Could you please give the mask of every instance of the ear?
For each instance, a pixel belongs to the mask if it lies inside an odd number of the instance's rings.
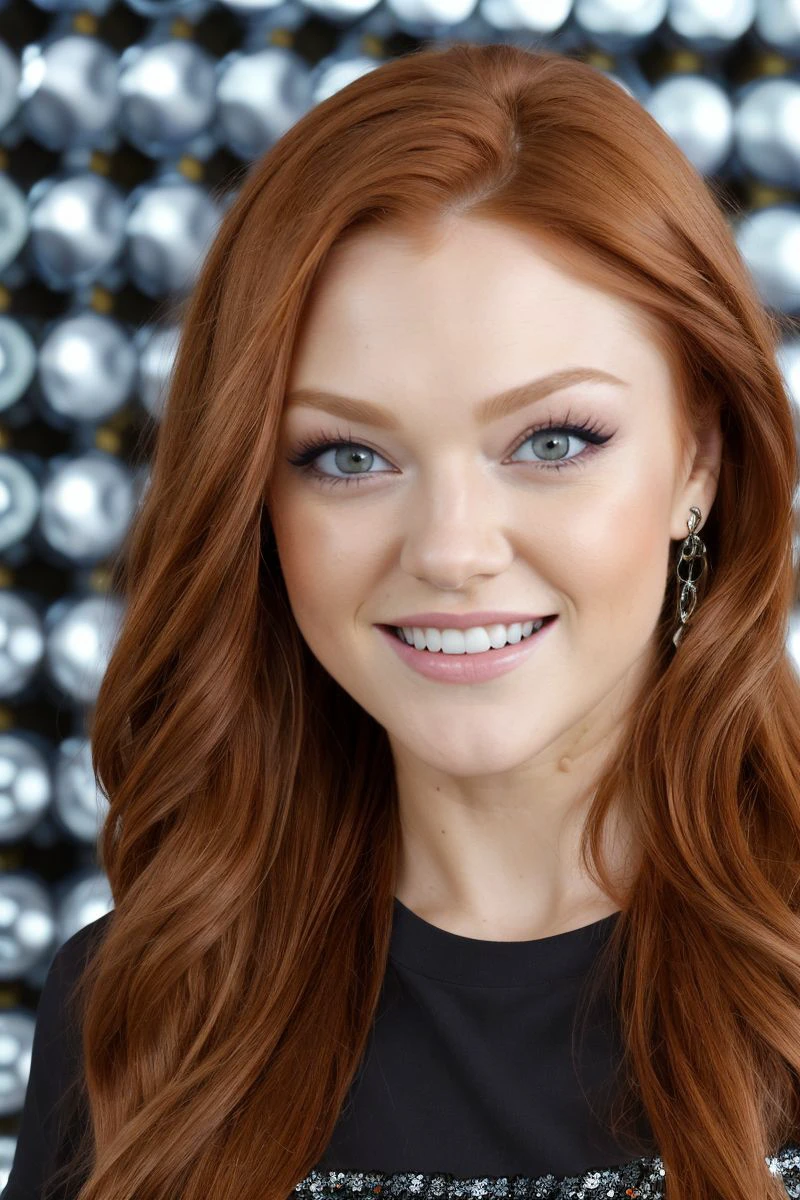
[[[686,452],[683,480],[677,489],[671,522],[671,539],[685,539],[688,533],[687,524],[690,508],[694,505],[700,509],[702,519],[694,532],[699,531],[706,523],[716,495],[723,451],[723,439],[719,418],[715,417],[713,422],[700,431],[691,434]]]

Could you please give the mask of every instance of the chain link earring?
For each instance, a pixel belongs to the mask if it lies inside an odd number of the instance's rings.
[[[685,626],[694,611],[697,600],[697,585],[707,568],[706,546],[698,535],[694,532],[701,518],[700,508],[691,505],[687,526],[689,532],[682,545],[680,554],[676,567],[676,573],[680,586],[677,615],[680,623],[672,639],[674,646],[678,646],[682,638]],[[686,575],[682,573],[682,564],[687,564]],[[697,573],[693,573],[694,563],[698,564]]]

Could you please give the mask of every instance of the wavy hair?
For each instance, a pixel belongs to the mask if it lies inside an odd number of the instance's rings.
[[[798,466],[795,420],[776,357],[783,318],[765,308],[737,250],[725,204],[638,101],[593,65],[545,49],[455,41],[391,59],[315,106],[246,172],[186,304],[180,348],[152,456],[150,484],[112,574],[127,609],[90,721],[95,774],[110,807],[97,847],[116,905],[103,939],[80,981],[82,1052],[88,1110],[82,1200],[283,1200],[322,1157],[367,1044],[387,963],[399,845],[397,795],[387,734],[321,667],[298,632],[281,575],[266,502],[294,343],[314,283],[333,245],[376,223],[425,236],[451,214],[504,222],[535,233],[578,276],[639,307],[670,360],[681,429],[696,430],[718,416],[725,440],[715,504],[702,529],[713,572],[676,652],[676,582],[671,569],[655,636],[658,652],[616,756],[602,775],[580,844],[585,866],[621,910],[595,978],[613,984],[624,1048],[614,1127],[641,1106],[665,1165],[668,1200],[748,1200],[785,1194],[764,1160],[798,1132],[797,1074],[800,1069],[800,682],[786,644],[797,584],[792,551]],[[622,895],[603,860],[601,830],[614,805],[624,803],[640,857],[634,881]]]

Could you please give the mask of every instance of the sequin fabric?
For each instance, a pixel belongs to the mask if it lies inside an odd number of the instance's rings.
[[[557,1178],[550,1174],[534,1178],[529,1176],[461,1178],[448,1174],[393,1173],[370,1171],[313,1169],[295,1188],[292,1196],[301,1200],[357,1200],[379,1196],[383,1200],[651,1200],[664,1197],[665,1168],[659,1156],[637,1159],[615,1167],[591,1171],[575,1176]],[[770,1172],[781,1177],[788,1197],[800,1198],[800,1145],[790,1144],[765,1160]]]

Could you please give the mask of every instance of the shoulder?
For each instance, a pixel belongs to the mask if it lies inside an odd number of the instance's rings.
[[[62,1044],[62,1052],[71,1047],[75,1014],[72,1007],[75,989],[81,979],[85,966],[102,941],[113,917],[113,910],[78,930],[59,946],[51,959],[42,988],[36,1012],[36,1028],[41,1041],[59,1040]]]
[[[102,941],[113,918],[114,914],[113,910],[85,925],[63,942],[56,952],[54,960],[58,959],[61,970],[67,975],[80,972],[88,959]]]
[[[50,991],[57,989],[61,991],[80,977],[86,964],[101,943],[113,918],[113,910],[81,928],[62,943],[53,955],[47,974],[42,994],[42,1000],[49,987]]]
[[[12,1166],[2,1200],[31,1200],[44,1194],[46,1181],[71,1154],[87,1118],[81,1106],[83,1085],[79,1015],[75,1006],[75,988],[91,955],[102,940],[113,918],[113,911],[87,924],[60,945],[51,959],[36,1009],[29,1075]]]

